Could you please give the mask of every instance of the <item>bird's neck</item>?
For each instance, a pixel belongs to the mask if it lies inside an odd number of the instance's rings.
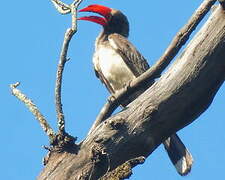
[[[95,44],[95,46],[96,48],[100,46],[101,45],[105,45],[106,47],[109,43],[108,38],[109,34],[108,34],[103,31],[101,32],[100,33],[96,39]]]
[[[101,31],[97,38],[98,41],[101,42],[108,41],[108,38],[109,34],[107,33],[104,32],[106,31],[102,31],[102,33]]]
[[[95,47],[96,46],[100,45],[98,44],[103,44],[107,45],[109,43],[108,39],[109,40],[108,38],[111,34],[115,34],[113,33],[108,33],[108,32],[104,30],[101,32],[100,33],[96,39]],[[129,37],[127,36],[125,36],[119,33],[119,34],[125,38]]]

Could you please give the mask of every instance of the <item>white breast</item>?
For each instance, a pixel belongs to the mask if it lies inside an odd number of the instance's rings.
[[[115,91],[116,91],[126,86],[126,84],[130,81],[135,78],[134,74],[131,71],[127,66],[119,54],[112,48],[107,48],[103,46],[99,46],[97,49],[97,50],[94,55],[93,62],[96,70],[101,70],[104,76],[108,81]]]

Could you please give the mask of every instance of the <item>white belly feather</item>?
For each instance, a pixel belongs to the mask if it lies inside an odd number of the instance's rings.
[[[95,68],[95,69],[99,70],[100,69],[104,76],[108,81],[114,90],[116,91],[126,86],[126,84],[130,81],[135,78],[134,74],[131,71],[127,66],[119,54],[116,53],[114,49],[110,48],[106,48],[103,46],[99,47],[98,46],[98,50],[94,55],[93,61]]]

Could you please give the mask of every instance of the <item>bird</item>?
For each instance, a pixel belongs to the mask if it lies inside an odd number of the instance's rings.
[[[100,25],[104,28],[100,33],[95,42],[95,51],[93,57],[93,64],[95,73],[111,94],[113,94],[128,86],[131,81],[139,76],[149,69],[150,67],[147,61],[135,47],[128,39],[129,33],[129,23],[127,18],[121,11],[101,5],[93,4],[79,10],[79,12],[90,12],[95,13],[101,16],[87,16],[79,17],[78,20],[83,20],[93,22]],[[163,142],[165,148],[171,161],[175,167],[178,173],[183,176],[188,174],[191,170],[193,162],[192,156],[181,140],[178,135],[174,134]],[[125,102],[121,103],[122,106],[125,107],[142,93],[143,93],[144,89],[140,89],[140,90],[132,94]],[[152,83],[151,81],[147,86],[148,88]]]

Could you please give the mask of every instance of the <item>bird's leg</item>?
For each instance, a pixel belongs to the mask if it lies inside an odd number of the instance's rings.
[[[123,88],[124,88],[124,90],[128,91],[130,89],[132,80],[129,81],[125,84]]]

